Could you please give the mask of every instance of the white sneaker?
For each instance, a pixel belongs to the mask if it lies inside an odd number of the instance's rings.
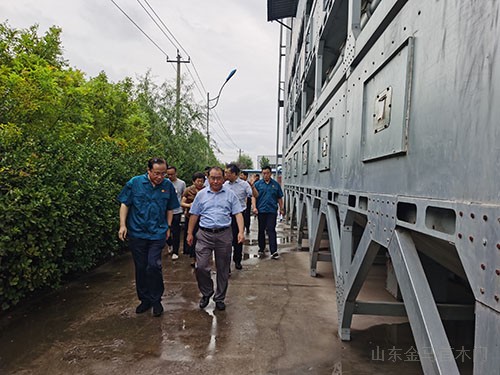
[[[172,260],[177,260],[179,257],[177,254],[172,254]]]
[[[170,255],[173,251],[173,250],[172,246],[167,246],[168,255],[169,253]]]
[[[274,252],[271,256],[272,259],[279,259],[280,256],[277,250],[276,252]]]

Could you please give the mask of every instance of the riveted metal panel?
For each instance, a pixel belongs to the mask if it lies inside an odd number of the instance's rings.
[[[330,169],[331,149],[332,139],[331,135],[332,119],[330,118],[326,123],[319,127],[318,132],[318,153],[319,171],[325,171]]]
[[[309,141],[306,141],[302,146],[302,173],[303,175],[307,174],[308,170],[309,154]]]
[[[363,271],[372,264],[374,243],[387,248],[393,257],[403,256],[400,262],[392,262],[404,300],[405,310],[411,318],[414,335],[422,349],[428,349],[427,342],[440,342],[432,347],[432,353],[440,362],[437,368],[431,361],[422,365],[426,373],[451,373],[439,357],[440,345],[447,345],[444,330],[428,330],[428,326],[438,327],[443,316],[421,309],[427,303],[437,303],[437,296],[419,297],[421,286],[440,292],[450,272],[459,281],[462,305],[449,307],[450,316],[458,316],[476,306],[474,374],[498,373],[498,342],[496,331],[500,321],[500,175],[497,171],[500,164],[500,105],[500,2],[495,0],[476,1],[386,0],[366,2],[360,0],[334,0],[326,9],[322,0],[313,1],[314,14],[307,16],[305,10],[311,1],[301,0],[299,4],[300,13],[289,36],[287,53],[296,65],[289,64],[286,77],[287,87],[303,87],[305,81],[323,87],[314,87],[315,97],[307,112],[290,120],[284,153],[288,170],[293,168],[292,159],[296,153],[303,156],[299,174],[285,179],[285,194],[296,191],[297,206],[311,206],[306,229],[302,222],[298,229],[318,234],[325,221],[309,218],[311,214],[326,215],[338,295],[339,332],[342,339],[349,339],[351,316],[366,308],[372,312],[390,313],[390,309],[356,301],[356,288],[350,290],[350,301],[345,300],[343,275],[349,274],[356,279],[356,286],[363,282]],[[315,72],[316,78],[304,76],[304,61],[321,61],[320,54],[331,54]],[[307,60],[300,35],[301,30],[308,30]],[[353,248],[358,242],[360,247],[352,264]],[[311,265],[316,274],[315,262],[323,259],[317,253]],[[355,238],[354,230],[363,231],[363,239]],[[426,269],[424,273],[414,267],[417,262]],[[317,213],[319,190],[321,206]],[[438,293],[446,302],[448,295]],[[481,358],[482,349],[488,354]],[[295,101],[290,107],[297,110]],[[402,259],[411,254],[411,260]]]
[[[384,157],[393,156],[406,153],[407,149],[407,129],[409,120],[407,116],[411,86],[413,54],[413,38],[410,38],[391,56],[364,82],[363,93],[363,111],[361,144],[363,161],[368,161]]]

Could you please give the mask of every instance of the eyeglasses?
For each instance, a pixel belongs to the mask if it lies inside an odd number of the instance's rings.
[[[215,181],[219,180],[223,180],[223,177],[216,176],[218,177],[209,176],[209,179]]]
[[[156,177],[160,177],[160,176],[164,177],[168,174],[165,172],[157,172],[151,171],[152,174]]]

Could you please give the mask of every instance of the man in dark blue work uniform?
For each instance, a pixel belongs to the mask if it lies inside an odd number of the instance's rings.
[[[235,215],[238,228],[237,240],[239,244],[244,242],[244,226],[242,212],[244,208],[234,193],[223,185],[224,180],[222,168],[214,167],[210,169],[208,177],[209,187],[198,192],[190,208],[190,216],[187,237],[187,242],[191,246],[193,242],[193,231],[199,219],[199,229],[196,235],[196,276],[199,289],[202,295],[199,305],[202,309],[208,305],[210,298],[214,293],[210,262],[215,252],[216,276],[217,286],[214,298],[216,309],[225,310],[224,300],[227,292],[231,258],[233,234],[231,229],[232,215]]]
[[[279,259],[279,254],[277,250],[276,225],[278,204],[281,215],[284,215],[283,202],[282,198],[283,194],[280,184],[271,178],[271,169],[268,165],[262,168],[262,174],[263,178],[254,183],[253,187],[254,191],[254,195],[252,198],[253,211],[258,217],[258,235],[259,255],[264,255],[265,245],[265,232],[267,232],[269,239],[269,246],[272,259]]]
[[[152,307],[154,316],[160,316],[164,310],[161,304],[161,298],[164,291],[161,254],[168,236],[173,217],[173,210],[180,206],[173,184],[169,180],[165,179],[167,168],[165,160],[160,158],[153,158],[148,161],[148,169],[146,174],[134,177],[129,180],[117,198],[121,202],[120,211],[120,227],[118,235],[122,241],[128,238],[135,265],[135,274],[137,295],[141,302],[136,309],[136,314],[144,313]]]

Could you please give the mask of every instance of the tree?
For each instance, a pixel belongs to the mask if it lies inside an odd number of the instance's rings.
[[[206,165],[220,165],[203,132],[205,122],[204,107],[193,100],[190,88],[185,88],[181,100],[180,123],[176,122],[176,104],[175,85],[167,82],[160,85],[154,83],[148,73],[136,84],[129,76],[116,83],[109,81],[105,71],[89,79],[80,70],[73,68],[63,59],[59,28],[53,27],[39,38],[37,25],[25,30],[15,30],[0,22],[0,224],[0,309],[7,309],[35,290],[59,285],[66,274],[85,271],[113,256],[122,248],[117,239],[118,221],[116,197],[129,178],[145,172],[147,159],[152,156],[166,157],[168,162],[178,167],[180,177],[190,182],[192,173],[203,170]]]
[[[249,156],[245,154],[240,154],[236,162],[231,162],[237,165],[241,169],[253,169],[253,163],[250,156]]]
[[[263,156],[262,156],[259,162],[260,164],[261,169],[265,167],[266,166],[270,166],[270,161],[267,157]]]
[[[165,82],[161,85],[154,83],[149,72],[144,76],[140,78],[136,90],[137,102],[150,129],[150,154],[165,156],[168,164],[176,166],[178,170],[178,176],[185,181],[190,181],[193,173],[203,171],[206,165],[220,165],[211,147],[207,160],[208,143],[203,131],[205,122],[204,114],[205,110],[202,106],[195,102],[192,96],[192,86],[182,85],[182,93],[180,109],[180,122],[176,122],[176,92],[174,84]]]

